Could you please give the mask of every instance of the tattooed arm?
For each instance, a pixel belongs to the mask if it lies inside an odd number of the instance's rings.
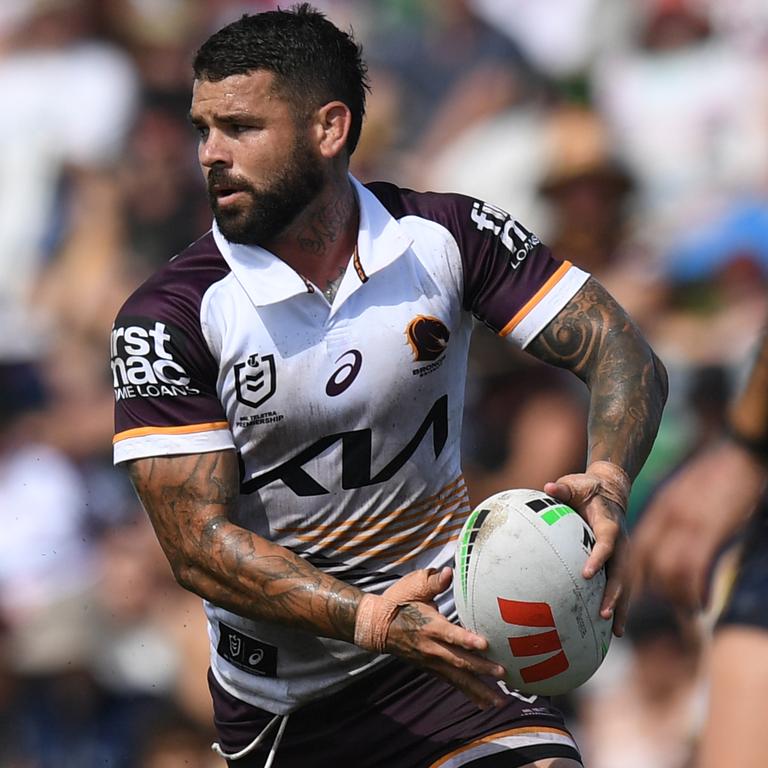
[[[591,393],[588,428],[589,440],[588,451],[589,461],[605,460],[620,465],[633,479],[643,466],[655,438],[667,394],[667,372],[625,312],[598,282],[591,278],[572,300],[534,340],[527,348],[531,354],[551,364],[569,369],[585,382]]]
[[[232,450],[191,455],[137,459],[129,464],[130,477],[180,585],[208,600],[241,616],[293,626],[317,635],[354,642],[358,609],[365,593],[324,573],[290,551],[230,522],[230,514],[240,489],[236,455]],[[425,592],[411,600],[403,599],[384,635],[387,650],[446,678],[482,707],[499,702],[499,694],[480,681],[478,675],[502,675],[503,671],[476,652],[487,649],[487,641],[447,621],[431,604],[435,596],[450,586],[450,570],[425,575]]]
[[[131,463],[128,473],[147,512],[177,580],[182,586],[214,603],[243,616],[289,623],[317,634],[351,640],[354,634],[355,614],[362,591],[324,574],[287,549],[276,545],[230,522],[229,514],[239,491],[239,481],[236,455],[232,450],[191,455],[140,459]]]
[[[601,615],[608,618],[615,612],[614,632],[622,635],[628,602],[624,512],[617,494],[608,492],[622,470],[615,470],[614,478],[610,478],[610,466],[594,462],[609,462],[623,469],[631,481],[643,466],[656,435],[667,394],[667,378],[665,369],[624,311],[596,280],[590,278],[569,303],[526,348],[531,354],[551,364],[569,369],[585,382],[590,391],[588,426],[588,471],[583,475],[569,475],[545,486],[545,491],[573,504],[593,528],[597,541],[583,573],[589,578],[612,557]]]

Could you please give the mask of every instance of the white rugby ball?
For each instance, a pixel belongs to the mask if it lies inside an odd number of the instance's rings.
[[[591,528],[572,508],[538,490],[514,489],[495,494],[478,505],[465,522],[456,548],[453,590],[459,619],[465,627],[487,639],[489,643],[488,657],[504,666],[507,671],[507,684],[523,693],[542,695],[561,695],[581,685],[597,670],[608,652],[613,622],[600,617],[599,610],[606,581],[604,568],[589,581],[580,574],[595,541]]]

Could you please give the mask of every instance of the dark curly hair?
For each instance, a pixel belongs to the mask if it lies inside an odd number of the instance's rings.
[[[370,91],[366,65],[361,58],[362,50],[351,34],[339,29],[307,2],[288,9],[243,16],[238,20],[222,28],[206,40],[196,53],[193,62],[194,75],[197,80],[218,81],[233,75],[244,74],[261,69],[274,73],[276,88],[293,106],[298,116],[306,117],[315,109],[332,100],[342,101],[351,111],[352,121],[347,143],[348,154],[352,154],[359,140],[365,108],[366,91]]]

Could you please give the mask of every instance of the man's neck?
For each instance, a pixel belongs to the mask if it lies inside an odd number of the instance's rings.
[[[347,176],[333,183],[329,183],[315,201],[309,205],[285,231],[269,245],[269,249],[299,273],[323,290],[343,271],[352,255],[357,241],[359,222],[359,209],[355,190]]]

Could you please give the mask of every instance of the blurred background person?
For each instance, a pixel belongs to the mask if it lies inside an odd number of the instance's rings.
[[[734,535],[745,532],[724,575],[728,582],[724,599],[711,605],[717,621],[708,660],[709,706],[696,767],[713,768],[734,759],[747,768],[766,765],[768,751],[762,738],[763,721],[759,714],[768,686],[768,606],[764,600],[768,566],[768,518],[764,494],[768,473],[768,336],[764,336],[744,389],[732,405],[723,434],[722,430],[662,485],[640,523],[635,540],[635,567],[637,584],[650,584],[687,610],[705,608],[714,589],[711,581],[716,559],[733,540]]]

